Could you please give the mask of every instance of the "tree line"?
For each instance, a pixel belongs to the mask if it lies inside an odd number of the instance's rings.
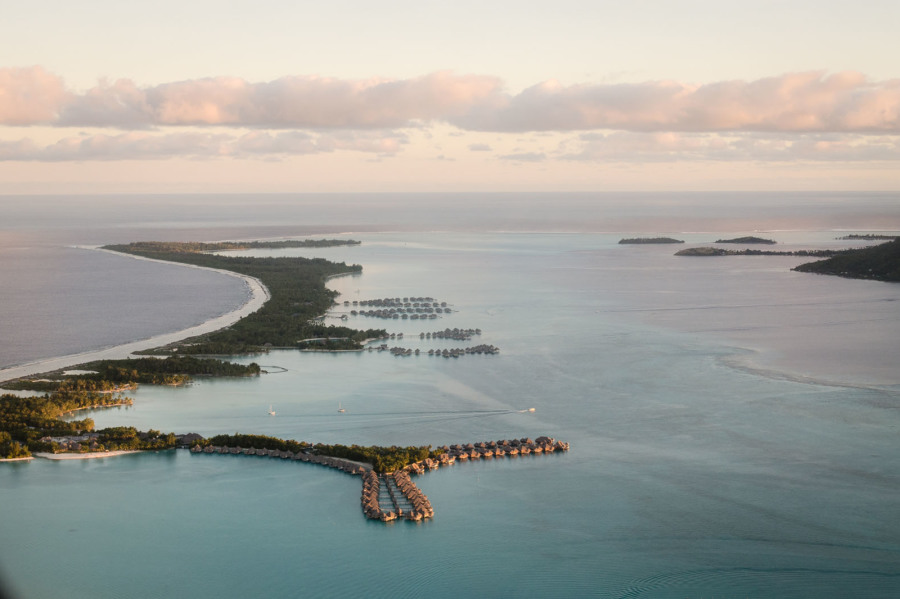
[[[286,451],[294,453],[304,452],[317,455],[333,457],[372,464],[374,470],[380,473],[398,470],[412,463],[424,460],[429,457],[436,458],[440,452],[432,450],[430,446],[369,446],[330,444],[312,444],[262,435],[255,435],[235,433],[234,435],[219,435],[196,442],[201,446],[234,447]]]
[[[158,241],[136,242],[125,245],[115,245],[107,246],[107,249],[114,249],[118,251],[147,252],[155,253],[164,252],[195,252],[200,253],[207,252],[258,249],[314,248],[360,245],[361,241],[351,240],[329,239],[308,240],[248,241],[195,242],[170,242]]]
[[[315,320],[330,308],[338,293],[325,287],[325,282],[329,276],[362,272],[362,266],[331,262],[320,258],[223,256],[192,250],[201,243],[141,242],[127,245],[109,245],[106,249],[157,259],[226,270],[257,278],[269,289],[270,299],[257,311],[243,318],[226,329],[186,340],[173,348],[161,348],[158,353],[230,355],[262,352],[271,347],[298,347],[300,340],[317,337],[344,338],[338,344],[340,349],[359,349],[365,339],[384,336],[384,329],[358,330],[340,326],[326,325]]]
[[[171,356],[165,359],[147,358],[116,360],[103,360],[80,365],[86,372],[57,379],[20,380],[5,384],[7,388],[44,392],[44,396],[22,397],[6,393],[0,398],[0,457],[24,457],[35,451],[57,452],[61,449],[58,443],[41,441],[44,437],[62,437],[83,435],[94,431],[94,421],[89,418],[78,420],[61,420],[62,416],[75,410],[131,404],[133,400],[116,393],[140,383],[159,384],[179,384],[190,380],[192,376],[255,376],[261,372],[258,364],[241,365],[221,360],[178,356]],[[130,427],[115,427],[98,431],[98,436],[80,450],[98,451],[124,449],[159,449],[175,447],[175,434],[162,435],[157,431],[142,433]]]
[[[850,278],[869,279],[890,282],[900,282],[900,238],[889,242],[870,247],[845,251],[826,260],[801,264],[792,270],[798,271],[832,275]]]

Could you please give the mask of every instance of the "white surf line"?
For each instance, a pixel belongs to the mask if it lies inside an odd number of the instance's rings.
[[[174,343],[183,339],[215,331],[228,326],[261,308],[270,297],[269,291],[258,279],[231,271],[143,257],[90,246],[74,246],[80,249],[109,252],[118,256],[216,272],[244,280],[252,295],[244,304],[232,311],[199,324],[176,332],[162,334],[147,338],[111,347],[41,360],[0,370],[0,382],[59,369],[90,361],[110,359],[125,359],[135,352]]]

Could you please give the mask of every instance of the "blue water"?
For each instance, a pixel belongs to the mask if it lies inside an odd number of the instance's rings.
[[[488,596],[705,597],[888,597],[900,594],[900,446],[898,442],[900,287],[793,273],[794,258],[675,259],[673,246],[618,246],[619,232],[348,232],[365,243],[359,247],[262,252],[258,255],[314,255],[363,264],[363,275],[331,280],[343,300],[429,295],[454,305],[454,314],[427,322],[349,319],[350,326],[385,327],[406,337],[391,344],[423,349],[461,346],[461,342],[419,340],[418,333],[452,327],[483,329],[476,341],[501,347],[497,356],[395,358],[385,353],[318,354],[283,351],[239,359],[288,370],[249,380],[200,380],[186,388],[141,387],[132,407],[92,412],[98,427],[119,425],[208,434],[240,431],[322,442],[434,445],[546,434],[571,442],[569,453],[461,464],[417,478],[437,512],[432,521],[386,525],[366,521],[359,508],[360,479],[312,465],[241,456],[197,456],[175,451],[78,462],[1,464],[0,572],[17,597],[159,597],[185,593],[203,596],[430,597]],[[837,235],[813,225],[801,230],[768,234],[787,246],[825,246]],[[690,242],[710,241],[733,231],[754,231],[744,214],[737,229],[680,235]],[[897,215],[878,201],[865,205],[885,215],[877,225]],[[339,305],[329,317],[333,323],[346,309]]]

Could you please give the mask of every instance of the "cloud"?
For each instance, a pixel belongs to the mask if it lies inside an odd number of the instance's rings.
[[[614,132],[607,134],[584,134],[578,137],[578,150],[558,154],[564,160],[602,162],[621,162],[734,161],[777,162],[798,161],[830,162],[900,161],[900,138],[893,136],[869,136],[845,134],[737,134],[650,133]]]
[[[339,151],[354,151],[387,155],[395,155],[408,140],[406,135],[394,133],[366,132],[338,132],[326,135],[317,135],[296,131],[287,131],[274,134],[269,132],[251,132],[237,139],[234,144],[235,152],[239,154],[306,154]]]
[[[900,161],[900,80],[873,81],[858,72],[818,72],[793,73],[749,81],[725,81],[696,85],[672,81],[570,85],[548,80],[516,94],[505,93],[501,79],[480,75],[457,75],[445,70],[415,78],[354,80],[298,75],[257,83],[234,77],[203,78],[143,87],[128,79],[104,80],[85,92],[68,89],[62,78],[38,66],[20,68],[0,68],[0,126],[89,127],[91,134],[63,136],[54,143],[39,144],[30,139],[0,140],[0,161],[150,160],[177,157],[203,158],[228,157],[266,159],[344,151],[385,157],[395,155],[411,142],[405,129],[420,128],[420,137],[430,138],[437,133],[427,125],[451,124],[454,132],[479,131],[520,134],[524,143],[499,159],[532,164],[549,160],[645,162],[698,161]],[[553,152],[534,144],[536,135],[559,138],[569,133]],[[471,143],[470,152],[494,152],[490,144]]]
[[[175,156],[211,156],[227,154],[226,144],[230,136],[201,133],[180,133],[164,135],[150,135],[139,131],[115,135],[90,135],[64,138],[54,143],[44,146],[39,145],[28,139],[9,142],[0,141],[0,161],[39,161],[43,162],[154,159],[163,159]]]
[[[54,122],[57,118],[59,109],[71,100],[62,79],[36,66],[28,68],[0,68],[0,123],[12,125],[25,125]]]
[[[311,76],[294,76],[256,83],[233,77],[204,78],[142,87],[127,79],[103,82],[81,94],[66,89],[61,79],[39,67],[0,70],[0,124],[17,125],[88,126],[133,129],[181,126],[215,126],[269,129],[354,130],[408,127],[443,121],[466,131],[524,132],[612,130],[643,132],[844,132],[871,134],[900,134],[900,80],[871,81],[858,72],[825,73],[820,71],[788,74],[751,81],[723,81],[699,85],[670,81],[653,81],[640,83],[563,85],[550,79],[514,95],[504,92],[502,81],[494,76],[454,74],[445,70],[414,78],[351,80]]]
[[[541,83],[509,98],[503,107],[476,107],[465,117],[449,120],[460,127],[474,130],[512,132],[533,131],[571,131],[604,129],[634,131],[719,132],[731,131],[900,133],[900,80],[870,82],[861,73],[849,72],[826,75],[823,71],[791,74],[751,81],[726,81],[697,86],[670,81],[651,82],[632,84],[564,86],[554,81]]]
[[[506,154],[498,157],[502,160],[520,162],[544,162],[547,158],[546,154],[535,152],[522,152],[518,153]]]
[[[372,153],[384,156],[395,154],[407,140],[405,135],[343,132],[333,135],[318,135],[294,131],[281,132],[276,134],[256,131],[240,135],[199,132],[184,132],[161,134],[142,132],[130,132],[114,135],[99,134],[68,137],[43,147],[28,139],[0,142],[0,161],[28,161],[49,162],[74,161],[152,160],[167,159],[175,157],[200,158],[232,157],[239,158],[267,158],[346,151]]]
[[[30,69],[0,69],[0,98],[10,98],[0,105],[0,123],[13,125],[46,124],[58,126],[138,128],[174,126],[225,126],[282,129],[371,129],[409,126],[417,122],[443,120],[463,115],[474,105],[494,105],[501,85],[497,78],[477,75],[455,75],[444,71],[406,80],[344,80],[320,77],[286,77],[263,83],[253,83],[237,78],[224,77],[189,80],[142,88],[130,80],[102,81],[95,87],[81,94],[63,92],[62,81],[37,66]],[[31,105],[34,97],[43,98],[43,104]]]
[[[587,133],[563,140],[554,152],[520,151],[497,156],[500,160],[523,163],[535,163],[553,160],[593,162],[651,163],[685,161],[741,161],[774,162],[801,161],[827,162],[900,161],[900,137],[841,134],[722,134],[613,132],[609,133]],[[340,152],[354,152],[385,157],[399,153],[411,141],[403,133],[367,131],[341,131],[325,133],[313,133],[301,131],[252,131],[241,134],[219,133],[192,130],[169,133],[134,131],[117,134],[85,134],[67,137],[50,144],[40,145],[28,138],[11,141],[0,141],[0,161],[60,162],[67,161],[163,160],[177,157],[199,159],[223,158],[278,159],[285,157]]]

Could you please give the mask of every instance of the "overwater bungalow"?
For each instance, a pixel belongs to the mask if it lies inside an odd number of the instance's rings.
[[[426,471],[452,464],[458,459],[462,460],[519,455],[532,453],[537,454],[569,450],[569,444],[547,437],[538,437],[535,441],[525,438],[517,440],[481,441],[476,443],[445,445],[439,448],[440,452],[436,458],[428,457],[421,461],[410,464],[401,470],[386,475],[385,494],[378,476],[372,469],[347,459],[300,452],[295,453],[285,450],[195,445],[190,449],[191,453],[212,453],[253,455],[311,462],[331,467],[352,475],[361,476],[363,482],[360,500],[363,513],[367,518],[388,521],[400,518],[416,520],[433,517],[434,511],[429,499],[412,481],[410,474],[423,475]],[[383,502],[388,509],[380,507]],[[387,507],[388,499],[392,505]]]

